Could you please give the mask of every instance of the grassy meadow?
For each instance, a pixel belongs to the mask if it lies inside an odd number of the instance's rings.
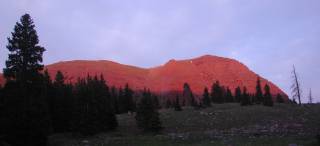
[[[160,133],[144,133],[137,128],[135,121],[134,115],[126,114],[117,115],[119,126],[116,130],[111,132],[98,134],[93,136],[86,137],[75,134],[67,133],[55,134],[49,137],[49,145],[56,146],[147,146],[204,146],[208,145],[235,146],[273,146],[301,145],[306,146],[320,145],[316,135],[320,133],[320,105],[307,105],[300,107],[296,105],[284,104],[277,104],[273,107],[268,107],[259,105],[247,106],[242,107],[235,103],[228,104],[214,104],[209,108],[196,110],[191,107],[184,107],[182,111],[174,111],[174,109],[160,109],[161,118],[163,129]]]

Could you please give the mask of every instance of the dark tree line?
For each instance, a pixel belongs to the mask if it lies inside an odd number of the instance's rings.
[[[169,108],[173,108],[179,111],[182,109],[181,106],[192,106],[196,108],[203,108],[212,106],[212,103],[219,104],[236,102],[243,106],[258,104],[261,104],[265,106],[273,106],[273,102],[272,97],[270,90],[270,86],[266,83],[263,89],[261,86],[261,82],[258,76],[256,84],[256,92],[253,94],[248,93],[247,89],[245,86],[241,89],[239,86],[235,88],[234,95],[229,88],[224,86],[220,85],[219,81],[214,82],[209,90],[206,86],[204,89],[202,96],[199,101],[196,100],[190,87],[188,83],[184,83],[183,87],[182,98],[182,102],[181,102],[178,95],[174,100],[167,99],[164,107]],[[284,103],[285,102],[281,94],[277,94],[275,101],[279,103]]]

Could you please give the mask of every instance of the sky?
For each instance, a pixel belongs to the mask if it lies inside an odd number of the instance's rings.
[[[169,59],[188,59],[208,54],[231,58],[235,59],[245,64],[253,71],[275,83],[291,97],[290,87],[292,83],[292,66],[295,65],[303,89],[303,101],[307,103],[307,97],[311,88],[314,100],[320,103],[320,56],[320,8],[320,0],[315,0],[0,0],[0,68],[5,67],[5,61],[8,57],[7,44],[7,37],[11,37],[14,26],[23,14],[29,13],[34,21],[41,45],[47,49],[44,55],[44,64],[51,64],[59,61],[74,60],[110,60],[125,64],[148,68],[166,63]]]

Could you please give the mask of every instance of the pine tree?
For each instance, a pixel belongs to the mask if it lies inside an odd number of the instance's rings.
[[[97,84],[98,88],[94,93],[99,93],[98,96],[99,98],[97,99],[98,103],[98,108],[99,112],[98,115],[98,119],[100,122],[97,126],[97,128],[103,130],[101,131],[106,131],[116,129],[114,128],[118,127],[118,122],[115,113],[115,111],[112,105],[112,101],[110,97],[109,87],[108,87],[103,75],[101,74]]]
[[[263,104],[266,106],[273,106],[273,102],[272,97],[270,92],[270,88],[268,84],[266,84],[264,88],[265,89],[264,93],[265,91]]]
[[[181,111],[182,109],[180,105],[179,97],[177,94],[176,99],[174,103],[174,107],[175,111]]]
[[[119,90],[118,94],[119,108],[119,113],[127,113],[127,109],[126,100],[124,96],[124,92],[122,87],[120,87]]]
[[[45,50],[44,48],[38,45],[39,41],[36,31],[34,28],[35,26],[29,14],[26,14],[21,17],[20,22],[17,22],[14,28],[14,31],[11,38],[8,38],[8,42],[7,48],[10,52],[8,59],[6,62],[6,68],[3,69],[4,77],[8,80],[12,79],[18,82],[26,83],[27,82],[31,82],[38,79],[41,76],[39,71],[43,70],[43,65],[39,63],[41,63],[43,59],[42,58],[43,53]]]
[[[135,104],[133,100],[133,90],[131,90],[128,84],[125,85],[124,94],[124,100],[122,104],[125,104],[123,105],[127,108],[126,109],[125,108],[126,112],[131,112],[135,111]]]
[[[4,88],[4,96],[5,100],[4,107],[4,115],[8,121],[5,125],[5,132],[6,136],[5,138],[7,142],[14,146],[16,145],[33,146],[41,145],[42,146],[46,145],[47,137],[50,131],[50,121],[45,97],[47,93],[46,92],[44,79],[41,73],[43,69],[42,60],[43,62],[42,56],[45,49],[38,45],[39,42],[34,23],[29,14],[26,14],[21,17],[20,22],[17,22],[12,33],[12,37],[8,39],[8,45],[6,46],[9,51],[8,60],[6,60],[6,68],[3,69],[4,77],[6,78],[7,82]]]
[[[236,102],[240,102],[241,100],[242,95],[241,88],[238,86],[235,90],[235,100]]]
[[[250,104],[248,92],[247,94],[247,89],[245,86],[243,89],[243,95],[242,93],[240,104],[241,102],[241,106],[246,106]]]
[[[220,86],[221,92],[220,104],[221,103],[227,102],[226,101],[226,94],[227,96],[226,92],[227,92],[225,87],[224,86]]]
[[[154,105],[157,109],[160,109],[161,108],[158,97],[156,95],[152,94],[152,98]],[[149,90],[149,92],[150,92],[150,91]]]
[[[223,91],[219,83],[219,81],[216,81],[212,86],[211,90],[211,94],[212,102],[215,103],[222,103],[224,102]]]
[[[146,132],[157,132],[161,130],[161,123],[160,119],[159,114],[156,107],[154,107],[154,105],[153,101],[151,97],[151,93],[149,92],[144,91],[143,96],[140,101],[137,107],[136,115],[135,117],[138,128],[139,128],[145,131]]]
[[[230,89],[228,88],[227,87],[226,94],[226,102],[230,102],[228,103],[233,102],[234,102],[234,98]]]
[[[260,78],[259,76],[257,79],[256,91],[254,100],[255,99],[256,99],[255,103],[259,104],[262,103],[263,99],[263,95],[261,87]]]
[[[211,103],[209,95],[208,89],[209,88],[205,87],[203,95],[202,102],[205,107],[210,107],[211,105]]]
[[[73,104],[72,98],[73,100],[72,93],[72,85],[66,85],[65,83],[65,79],[63,74],[61,71],[57,71],[54,82],[53,83],[53,91],[51,99],[49,103],[49,109],[51,116],[53,128],[55,132],[65,132],[70,131],[72,114],[72,102]]]
[[[44,72],[43,78],[44,82],[46,97],[46,102],[48,103],[49,113],[50,111],[50,107],[52,102],[54,91],[53,87],[53,83],[47,69]]]
[[[114,86],[112,86],[111,89],[110,97],[111,103],[113,103],[112,105],[114,110],[116,114],[119,114],[120,113],[119,106],[119,98],[116,87]]]
[[[63,86],[65,81],[65,79],[63,74],[59,69],[56,74],[54,84],[58,85],[59,86]]]
[[[194,97],[193,93],[188,83],[184,83],[183,88],[183,96],[186,101],[186,105],[193,106],[193,107],[197,106],[197,104]]]
[[[105,82],[103,76],[97,77],[98,76],[93,77],[93,78],[89,76],[85,79],[79,79],[76,85],[75,90],[77,98],[76,112],[76,117],[74,123],[74,130],[84,135],[92,135],[101,132],[103,132],[115,129],[118,125],[114,110],[111,105],[110,95],[108,87]]]

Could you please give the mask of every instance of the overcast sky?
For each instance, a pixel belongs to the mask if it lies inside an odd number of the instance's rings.
[[[292,65],[295,64],[302,84],[305,101],[311,87],[314,97],[320,103],[320,0],[315,0],[0,0],[0,68],[4,67],[8,52],[5,46],[15,24],[24,13],[29,13],[34,20],[41,44],[47,49],[44,56],[44,63],[49,64],[59,61],[81,59],[98,60],[102,59],[116,61],[120,63],[144,67],[150,67],[163,64],[170,59],[186,59],[208,54],[233,58],[247,65],[250,69],[275,83],[290,96],[291,76]]]

